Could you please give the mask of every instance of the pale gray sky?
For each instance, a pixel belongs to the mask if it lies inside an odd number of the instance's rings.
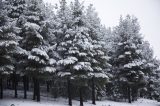
[[[141,32],[143,35],[145,39],[149,41],[154,50],[155,56],[157,56],[160,60],[160,0],[81,0],[79,1],[84,1],[85,5],[92,4],[93,4],[96,9],[97,13],[98,13],[100,18],[101,18],[102,24],[105,24],[107,28],[108,27],[112,27],[118,24],[119,19],[120,15],[124,16],[128,14],[136,16],[139,20],[141,27]],[[59,0],[43,0],[50,3],[59,3]],[[68,0],[66,1],[70,1],[72,0]]]

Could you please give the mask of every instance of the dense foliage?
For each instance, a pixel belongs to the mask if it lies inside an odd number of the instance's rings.
[[[136,100],[139,97],[146,97],[152,99],[159,99],[160,93],[159,86],[160,88],[159,77],[159,61],[154,57],[152,48],[148,42],[144,40],[140,32],[140,26],[138,22],[138,19],[133,16],[128,15],[124,18],[120,17],[119,25],[113,28],[106,28],[101,22],[92,4],[85,8],[84,5],[79,0],[75,0],[69,4],[67,4],[66,0],[60,0],[59,6],[57,7],[45,4],[42,0],[0,0],[0,75],[1,79],[4,75],[15,74],[20,74],[21,77],[25,75],[31,77],[34,83],[34,100],[37,95],[37,100],[39,101],[38,95],[40,95],[39,86],[40,80],[52,80],[56,87],[62,84],[56,85],[55,82],[61,83],[62,79],[65,82],[69,81],[68,84],[71,82],[73,93],[74,97],[80,96],[80,100],[83,100],[81,96],[83,92],[90,92],[84,97],[90,98],[92,90],[92,99],[95,99],[93,95],[96,95],[96,99],[100,99],[102,97],[117,100],[129,99],[129,102]],[[59,96],[66,96],[66,90],[62,91],[64,95]],[[75,90],[79,88],[79,91]]]

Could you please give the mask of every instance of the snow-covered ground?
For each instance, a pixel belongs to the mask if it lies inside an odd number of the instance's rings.
[[[30,100],[16,99],[6,99],[0,100],[0,106],[12,106],[10,105],[14,104],[14,106],[68,106],[67,103],[67,99],[60,98],[56,100],[51,101],[53,100],[43,100],[40,102],[39,103],[35,101]],[[108,101],[109,100],[102,101],[98,101],[97,100],[96,105],[92,105],[90,101],[88,102],[84,102],[84,106],[160,106],[160,103],[159,103],[155,101],[144,99],[139,99],[138,101],[131,104],[127,103],[120,102]],[[79,106],[79,101],[73,101],[73,106]]]
[[[13,98],[13,96],[14,92],[9,91],[5,91],[5,96],[3,100],[0,100],[0,106],[12,106],[10,105],[14,104],[14,106],[68,106],[67,103],[68,105],[68,100],[64,98],[60,98],[56,99],[52,98],[49,96],[42,96],[41,98],[41,102],[38,103],[38,102],[32,100],[30,96],[29,98],[25,100],[23,99],[19,99],[24,97],[20,97],[23,95],[19,95],[19,98],[17,99]],[[160,106],[160,102],[157,102],[153,100],[143,99],[137,99],[139,100],[131,104],[123,102],[116,102],[107,100],[101,101],[96,101],[96,105],[92,105],[91,102],[92,101],[84,102],[84,106]],[[79,101],[73,100],[73,106],[79,106]],[[19,94],[22,94],[22,92],[18,92]]]

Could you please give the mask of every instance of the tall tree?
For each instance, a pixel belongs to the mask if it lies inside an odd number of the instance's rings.
[[[145,71],[143,65],[144,65],[146,61],[143,57],[143,54],[141,53],[142,49],[143,42],[144,42],[142,37],[140,33],[139,34],[140,27],[136,17],[132,17],[128,15],[125,19],[121,18],[120,21],[119,25],[115,28],[115,34],[118,35],[119,42],[118,40],[117,44],[116,55],[114,60],[114,64],[116,76],[119,79],[117,84],[119,85],[119,89],[122,89],[119,91],[126,90],[128,91],[128,94],[125,94],[125,91],[121,93],[124,95],[128,95],[128,99],[130,104],[131,102],[131,91],[137,94],[137,90],[141,87],[145,86],[146,81],[145,78]]]
[[[60,72],[64,75],[67,74],[71,74],[72,78],[81,82],[80,86],[79,84],[80,96],[80,104],[81,106],[83,105],[82,92],[82,86],[86,85],[86,83],[85,79],[86,80],[90,74],[88,74],[94,70],[91,67],[91,65],[88,60],[87,62],[87,57],[89,50],[90,47],[91,49],[91,39],[88,35],[87,29],[84,25],[84,23],[85,23],[83,19],[84,15],[82,11],[83,6],[80,4],[78,0],[74,0],[76,1],[72,4],[71,13],[71,22],[69,25],[65,26],[67,28],[66,33],[61,33],[63,34],[63,38],[58,47],[57,47],[59,52],[60,50],[62,54],[63,52],[62,58],[58,61],[58,65],[59,65],[65,69],[64,72]],[[85,83],[82,83],[82,81],[83,79],[85,82]]]
[[[32,75],[34,84],[34,93],[33,98],[34,100],[36,96],[37,97],[37,101],[40,101],[40,93],[39,76],[40,74],[47,71],[52,72],[56,71],[55,70],[53,63],[54,65],[54,59],[50,58],[48,54],[49,50],[49,44],[47,40],[46,39],[48,34],[43,31],[47,31],[43,29],[46,28],[45,19],[44,21],[45,15],[43,11],[44,7],[45,7],[43,1],[41,0],[28,0],[27,4],[27,8],[23,15],[20,19],[20,22],[23,23],[21,27],[22,27],[22,31],[21,34],[23,39],[21,40],[21,44],[22,48],[28,51],[28,56],[26,62],[27,62],[25,66],[25,74],[29,74]]]
[[[83,87],[87,85],[87,80],[93,76],[95,75],[96,77],[102,75],[100,76],[106,77],[105,73],[102,72],[102,64],[105,65],[102,63],[100,66],[100,60],[98,60],[98,58],[102,60],[106,59],[102,50],[102,45],[99,44],[93,37],[89,32],[91,32],[89,25],[87,25],[87,19],[83,9],[83,4],[82,4],[77,0],[75,0],[75,1],[71,3],[71,7],[69,11],[67,8],[65,14],[71,14],[69,15],[62,15],[63,18],[59,19],[62,20],[66,20],[60,22],[60,26],[62,26],[57,32],[59,36],[60,37],[61,37],[60,43],[58,44],[57,49],[61,56],[61,58],[58,62],[58,65],[62,67],[64,70],[59,71],[59,74],[63,76],[68,75],[70,75],[74,80],[75,81],[79,81],[80,83],[76,85],[79,87],[80,99],[80,105],[82,106],[83,104]],[[64,10],[62,7],[65,7],[61,5],[61,11]],[[96,60],[93,58],[97,56]]]
[[[72,41],[71,42],[70,33],[69,31],[71,30],[72,22],[72,16],[71,11],[67,4],[66,0],[61,0],[60,3],[60,5],[57,11],[56,17],[56,21],[55,25],[56,27],[54,29],[54,33],[56,37],[56,50],[59,56],[58,57],[59,62],[66,58],[68,56],[67,53]],[[58,69],[59,73],[58,75],[64,78],[67,78],[68,84],[68,103],[70,106],[72,105],[71,88],[71,82],[70,75],[71,75],[69,67],[69,63],[65,64],[67,63],[63,64],[65,65],[58,63],[58,66],[60,66],[59,71]]]
[[[22,52],[22,54],[24,53],[20,50],[22,50],[19,46],[18,42],[20,39],[20,37],[16,35],[18,32],[18,30],[15,30],[14,24],[11,23],[13,22],[11,22],[9,17],[8,16],[5,3],[4,4],[2,8],[0,19],[1,20],[0,27],[0,37],[1,41],[0,41],[1,43],[0,48],[1,48],[0,52],[1,56],[0,59],[1,57],[1,73],[10,73],[14,71],[15,71],[15,60],[14,56],[17,54],[21,54]]]
[[[89,5],[86,11],[86,25],[89,30],[88,32],[90,37],[92,38],[92,43],[93,47],[91,52],[93,53],[93,56],[91,60],[90,61],[92,65],[93,70],[93,74],[94,74],[92,78],[92,101],[94,105],[95,103],[95,88],[94,86],[98,87],[96,88],[100,87],[100,89],[105,89],[103,88],[106,83],[106,80],[108,80],[107,71],[110,67],[111,66],[108,62],[109,58],[107,49],[105,47],[104,39],[103,39],[106,34],[104,33],[106,33],[103,26],[102,26],[99,18],[93,7],[93,5]],[[98,80],[101,80],[101,82],[98,82]],[[95,83],[96,82],[98,83]]]
[[[18,37],[20,38],[18,39],[16,40],[20,40],[21,39],[20,35],[21,31],[21,28],[18,21],[21,16],[22,14],[23,16],[24,11],[26,8],[26,4],[25,0],[6,0],[4,1],[5,5],[5,10],[7,10],[7,13],[8,19],[10,23],[9,25],[12,26],[13,30],[13,33]],[[19,47],[18,49],[19,53],[14,55],[14,61],[15,59],[14,63],[15,69],[12,74],[12,78],[15,91],[15,97],[17,97],[17,88],[18,82],[17,73],[20,73],[19,69],[18,69],[20,65],[23,65],[18,63],[23,59],[20,58],[24,58],[22,57],[26,56],[27,52],[21,48]],[[20,53],[21,55],[18,54]]]

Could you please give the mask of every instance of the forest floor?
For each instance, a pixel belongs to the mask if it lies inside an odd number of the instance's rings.
[[[11,106],[13,104],[14,104],[13,106],[68,106],[67,103],[68,105],[68,100],[64,98],[61,98],[55,99],[48,96],[45,96],[41,97],[41,102],[37,102],[32,100],[30,96],[27,100],[26,98],[26,100],[22,99],[21,95],[16,99],[8,95],[12,95],[14,94],[13,90],[12,92],[8,91],[5,91],[5,95],[3,100],[0,100],[0,106]],[[107,100],[101,101],[96,101],[96,105],[92,105],[91,102],[92,101],[84,102],[84,106],[160,106],[160,102],[159,102],[152,100],[145,99],[141,98],[142,99],[137,99],[139,100],[130,104],[125,102],[116,102]],[[73,106],[79,106],[79,101],[73,100]],[[18,93],[20,93],[19,91]],[[10,97],[7,97],[8,96]]]

